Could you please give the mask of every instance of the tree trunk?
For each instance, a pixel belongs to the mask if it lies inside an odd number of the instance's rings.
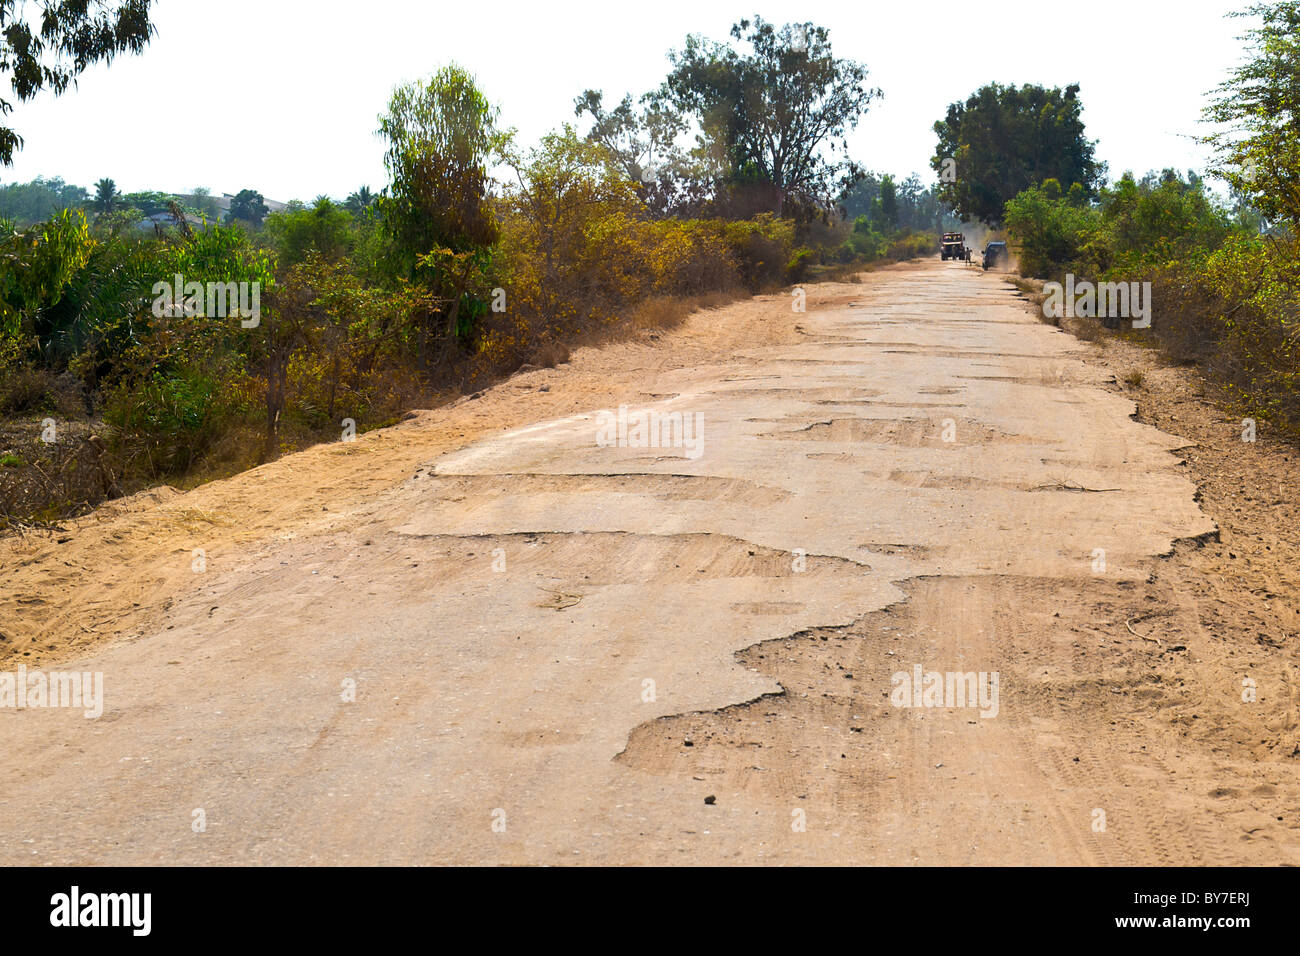
[[[288,355],[273,354],[269,363],[266,402],[267,414],[265,443],[261,463],[266,463],[275,459],[278,454],[278,425],[285,398]]]
[[[455,293],[448,316],[447,335],[449,341],[455,338],[458,317],[461,300],[467,288],[473,264],[467,261],[465,268],[458,280]]]
[[[335,351],[333,358],[331,380],[329,395],[327,416],[332,423],[334,418],[335,410],[336,393],[339,382],[340,370],[340,360],[338,351]]]

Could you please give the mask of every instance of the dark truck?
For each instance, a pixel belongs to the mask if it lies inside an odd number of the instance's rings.
[[[954,233],[944,233],[941,245],[941,257],[944,262],[950,259],[964,260],[968,258],[964,242],[964,234]]]
[[[1008,255],[1006,243],[1002,241],[994,241],[987,244],[983,254],[983,268],[987,271],[1001,264],[1004,268],[1008,262]]]

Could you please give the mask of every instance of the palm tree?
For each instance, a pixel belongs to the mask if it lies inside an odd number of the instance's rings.
[[[120,194],[113,180],[109,178],[103,178],[96,183],[95,190],[95,197],[92,203],[93,209],[102,214],[110,213],[118,206]]]
[[[369,187],[364,185],[348,197],[344,204],[345,208],[354,213],[358,213],[370,207],[373,203],[375,198]]]

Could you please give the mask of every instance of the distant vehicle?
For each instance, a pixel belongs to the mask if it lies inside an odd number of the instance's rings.
[[[944,233],[941,245],[941,257],[944,262],[950,259],[961,260],[967,260],[967,251],[964,244],[964,234],[954,233]]]
[[[996,266],[1000,263],[1005,266],[1009,259],[1006,243],[1002,241],[995,241],[987,244],[983,256],[983,266],[986,271]]]

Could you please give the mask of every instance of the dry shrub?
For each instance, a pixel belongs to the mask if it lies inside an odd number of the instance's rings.
[[[21,414],[52,409],[54,405],[55,377],[45,370],[28,366],[16,365],[0,370],[0,414]]]
[[[56,423],[58,441],[42,442],[40,422],[31,422],[10,430],[0,449],[0,531],[48,526],[64,518],[87,512],[103,500],[121,493],[118,473],[110,454],[99,437],[70,424]]]
[[[1095,319],[1086,317],[1063,317],[1058,322],[1059,327],[1084,341],[1096,344],[1103,347],[1107,345],[1108,341],[1104,327]]]
[[[689,299],[692,305],[688,312],[690,314],[696,311],[705,311],[724,307],[742,297],[738,291],[734,290],[706,292]]]
[[[543,368],[551,368],[570,362],[571,356],[569,347],[562,342],[550,341],[544,343],[535,351],[533,364]]]
[[[510,208],[503,210],[500,263],[504,287],[510,290],[508,313],[483,317],[474,359],[476,376],[540,363],[538,350],[551,342],[594,343],[629,329],[669,327],[701,305],[701,297],[730,294],[742,288],[752,291],[785,284],[793,247],[794,224],[768,215],[742,222],[711,220],[639,220],[619,205],[574,202],[554,206],[544,223]]]
[[[810,279],[816,282],[841,282],[853,284],[861,284],[864,274],[874,271],[886,263],[879,261],[868,263],[857,262],[829,264],[818,266],[811,270]]]
[[[178,476],[177,483],[183,487],[190,487],[212,480],[229,476],[254,467],[258,464],[265,440],[264,424],[251,418],[247,420],[230,422],[182,481]]]
[[[679,325],[689,316],[698,311],[720,308],[739,297],[736,291],[714,291],[692,296],[653,296],[639,303],[633,307],[626,324],[635,331],[670,329]]]
[[[696,294],[704,291],[729,289],[738,285],[738,272],[734,258],[714,224],[700,221],[668,221],[639,223],[646,262],[650,273],[650,289],[658,296],[678,296]]]
[[[1300,245],[1289,240],[1237,234],[1205,258],[1167,264],[1146,277],[1152,282],[1154,304],[1152,326],[1148,334],[1172,360],[1201,364],[1211,378],[1220,384],[1243,412],[1271,423],[1292,434],[1300,434],[1300,272],[1296,264]]]
[[[787,283],[789,263],[795,248],[795,227],[791,221],[774,218],[769,214],[763,214],[751,220],[729,222],[711,221],[706,225],[717,230],[735,264],[739,281],[749,292],[758,293],[782,287]]]
[[[671,328],[680,324],[689,312],[689,307],[684,308],[682,299],[678,297],[662,296],[653,296],[634,306],[628,319],[628,325],[635,330],[646,330]]]
[[[1180,363],[1209,363],[1214,359],[1224,333],[1222,317],[1234,308],[1198,275],[1173,267],[1168,267],[1147,277],[1152,283],[1153,302],[1152,307],[1153,320],[1151,333],[1169,357]]]

